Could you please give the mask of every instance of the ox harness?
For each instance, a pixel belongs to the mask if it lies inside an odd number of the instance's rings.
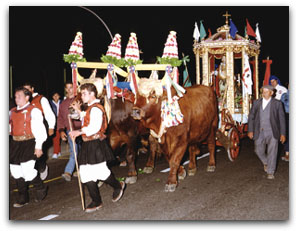
[[[166,128],[172,127],[173,126],[177,126],[182,123],[183,123],[184,119],[184,117],[182,113],[181,112],[178,102],[179,97],[175,96],[172,98],[172,102],[168,103],[170,102],[167,100],[163,100],[161,104],[161,122],[159,132],[157,135],[152,129],[150,129],[150,133],[153,137],[157,138],[159,143],[161,143],[161,138],[164,133],[166,133]]]

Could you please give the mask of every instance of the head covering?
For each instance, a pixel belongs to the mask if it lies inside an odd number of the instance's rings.
[[[272,91],[274,90],[274,87],[271,85],[264,85],[262,88],[262,89],[265,88]]]
[[[165,45],[163,53],[162,58],[177,58],[178,60],[178,47],[176,37],[176,32],[174,31],[170,31],[170,34],[169,34],[166,42]]]
[[[126,48],[125,55],[125,60],[126,60],[130,59],[134,61],[138,61],[140,57],[136,34],[132,32],[131,34],[130,32],[130,37]]]
[[[277,80],[278,84],[281,85],[281,83],[279,79],[279,78],[274,75],[271,75],[269,79],[269,85],[271,85],[271,80]]]
[[[118,59],[121,59],[121,38],[120,34],[115,34],[115,36],[113,40],[109,46],[108,45],[108,50],[106,54],[106,56],[109,56],[114,57]]]
[[[82,38],[82,34],[81,32],[77,32],[77,33],[74,40],[71,45],[70,49],[69,50],[69,55],[72,54],[77,54],[81,57],[79,58],[83,58],[83,49]]]

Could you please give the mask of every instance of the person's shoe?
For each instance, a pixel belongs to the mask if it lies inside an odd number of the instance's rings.
[[[52,159],[58,159],[61,155],[61,153],[56,154],[55,152],[52,156]]]
[[[66,181],[69,181],[67,182],[71,181],[71,174],[67,172],[66,172],[62,174],[62,178]]]
[[[48,186],[47,185],[42,189],[36,190],[36,196],[35,201],[38,202],[42,201],[47,195]]]
[[[96,211],[97,210],[98,210],[103,207],[103,204],[102,203],[98,205],[98,204],[92,201],[87,207],[85,210],[86,213],[91,213]]]
[[[267,172],[267,165],[264,165],[264,171]]]
[[[99,189],[104,183],[103,181],[99,181],[97,185],[98,185]]]
[[[287,161],[288,163],[289,159],[289,155],[286,155],[280,158],[284,161]]]
[[[119,166],[122,167],[126,167],[127,166],[127,162],[124,160],[123,162],[122,160]]]
[[[114,190],[113,194],[113,198],[112,201],[115,202],[116,202],[122,198],[120,197],[122,197],[125,186],[125,182],[124,181],[120,181],[121,187],[121,189],[118,189]]]
[[[78,177],[78,174],[76,170],[73,174],[73,177]]]
[[[28,201],[18,201],[12,205],[14,206],[12,207],[16,208],[20,208],[28,204]]]
[[[46,179],[48,175],[48,167],[46,164],[46,167],[44,171],[42,172],[40,172],[40,177],[42,181]]]
[[[274,175],[275,174],[267,174],[267,179],[270,179],[271,180],[275,178]]]

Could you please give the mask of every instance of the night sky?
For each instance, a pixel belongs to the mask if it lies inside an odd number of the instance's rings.
[[[177,40],[180,59],[183,53],[191,58],[188,67],[191,80],[195,83],[195,59],[193,51],[193,37],[194,23],[197,22],[199,27],[201,19],[207,32],[209,27],[213,34],[216,33],[216,29],[225,24],[225,19],[222,15],[227,11],[231,14],[231,18],[238,30],[238,34],[243,36],[247,18],[254,31],[258,22],[262,41],[259,59],[259,82],[261,87],[265,71],[265,66],[262,62],[268,55],[273,61],[271,68],[271,73],[279,77],[283,83],[289,82],[289,7],[276,6],[250,7],[252,6],[226,7],[221,6],[213,7],[198,6],[154,7],[150,6],[135,7],[127,6],[115,7],[87,6],[102,18],[109,28],[113,36],[117,33],[121,34],[122,57],[124,57],[126,45],[131,31],[137,34],[139,48],[143,53],[139,56],[143,63],[156,63],[156,56],[161,56],[169,31],[173,30],[177,32]],[[108,32],[99,19],[86,10],[79,7],[51,7],[9,7],[9,63],[12,67],[12,79],[13,89],[29,81],[36,85],[36,91],[49,97],[55,90],[63,94],[64,69],[66,69],[67,79],[71,79],[71,66],[63,61],[63,54],[67,54],[76,32],[81,31],[83,35],[83,45],[84,57],[89,61],[100,61],[100,57],[105,54],[112,40]],[[79,69],[80,73],[85,77],[89,77],[90,71]],[[104,77],[106,71],[97,74]],[[179,70],[183,72],[183,65]]]

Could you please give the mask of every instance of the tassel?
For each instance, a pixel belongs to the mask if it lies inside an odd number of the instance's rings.
[[[72,62],[71,66],[72,70],[72,78],[73,88],[74,94],[76,97],[77,93],[77,67],[76,63]]]

